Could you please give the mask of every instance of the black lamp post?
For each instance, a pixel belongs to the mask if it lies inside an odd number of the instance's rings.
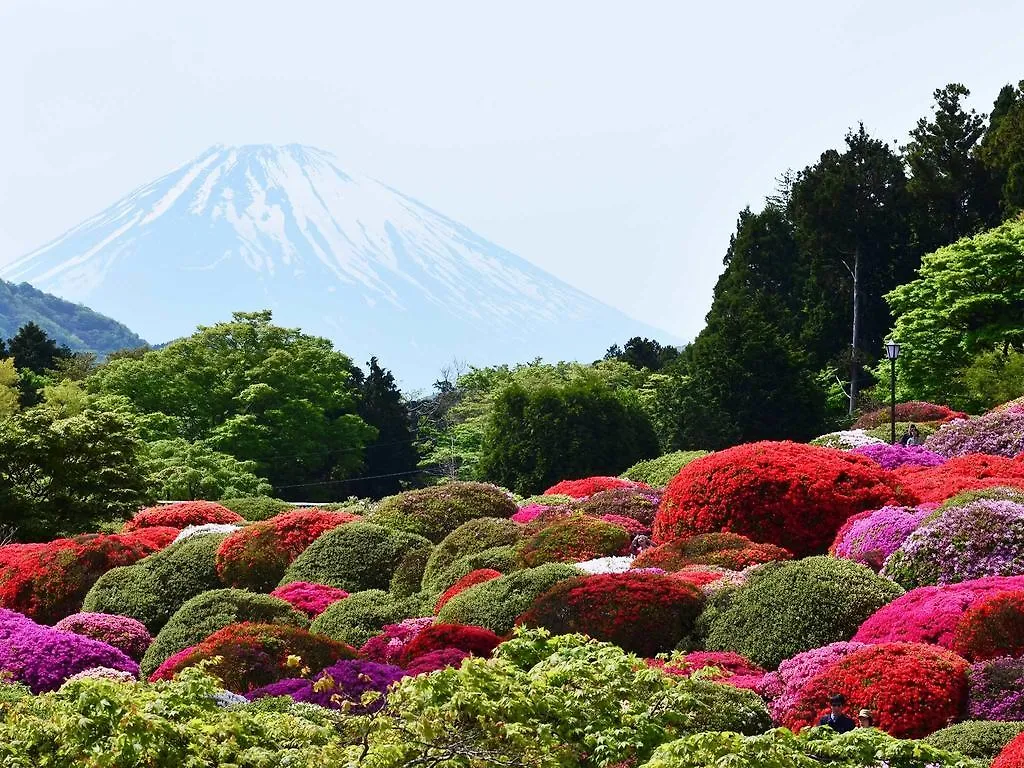
[[[900,353],[900,345],[894,341],[888,341],[884,344],[886,356],[890,360],[891,372],[891,443],[895,445],[896,439],[896,361]]]

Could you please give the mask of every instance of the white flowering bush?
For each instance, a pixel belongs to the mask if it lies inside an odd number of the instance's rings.
[[[834,448],[841,450],[850,450],[871,445],[883,444],[884,441],[867,433],[865,429],[853,429],[834,432],[819,436],[811,441],[811,445]]]
[[[200,525],[190,525],[181,530],[172,543],[175,544],[192,537],[197,536],[215,534],[229,534],[239,529],[240,525],[209,523]]]

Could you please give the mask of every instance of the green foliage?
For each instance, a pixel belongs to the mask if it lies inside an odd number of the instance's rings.
[[[435,596],[445,591],[463,577],[475,570],[484,569],[494,569],[505,575],[522,568],[515,545],[500,545],[462,556],[444,568],[425,576],[422,584],[424,591],[430,595]]]
[[[664,346],[655,340],[638,337],[632,337],[621,347],[616,344],[609,348],[604,356],[604,360],[616,360],[626,363],[635,368],[653,371],[659,371],[678,357],[680,351],[674,346]]]
[[[434,578],[464,556],[477,553],[493,547],[512,545],[518,542],[521,536],[520,527],[510,520],[502,518],[483,517],[465,522],[446,536],[433,550],[427,563],[423,576],[424,587],[431,584]]]
[[[389,583],[389,591],[397,597],[408,597],[420,592],[425,567],[432,553],[433,547],[429,546],[418,546],[409,550],[396,567]]]
[[[524,540],[518,547],[518,553],[523,563],[532,567],[554,562],[580,562],[598,557],[621,555],[627,551],[632,538],[631,534],[620,525],[580,515],[572,515],[563,519],[555,520]]]
[[[255,461],[240,461],[229,455],[212,449],[204,443],[191,443],[183,438],[153,442],[148,446],[146,465],[149,480],[157,497],[166,500],[219,500],[224,496],[267,495],[271,490],[270,483],[255,474],[257,466]]]
[[[268,519],[286,511],[293,509],[293,505],[286,501],[266,496],[253,496],[236,498],[219,499],[220,504],[249,521],[255,522]]]
[[[664,488],[681,469],[692,461],[707,455],[709,451],[697,450],[688,450],[686,451],[675,451],[650,460],[639,462],[622,473],[620,477],[638,482],[644,483],[654,488]]]
[[[715,594],[699,620],[698,633],[704,637],[704,645],[708,650],[737,652],[763,667],[774,668],[782,661],[804,651],[849,639],[871,614],[903,593],[901,588],[865,567],[850,561],[824,556],[819,556],[791,562],[770,563],[757,570],[743,587]]]
[[[323,635],[358,648],[381,630],[383,626],[420,615],[419,602],[413,597],[399,597],[380,590],[367,590],[354,593],[343,599],[332,604],[314,620],[310,628],[313,633]]]
[[[281,581],[281,585],[298,581],[330,585],[351,592],[375,589],[387,589],[396,571],[406,557],[417,550],[429,550],[431,542],[417,535],[388,529],[371,523],[353,522],[331,530],[319,537],[292,562]]]
[[[480,517],[509,518],[517,512],[517,506],[505,493],[495,486],[478,483],[452,482],[399,494],[383,500],[377,507],[370,518],[374,523],[390,529],[417,534],[437,543],[463,523]]]
[[[1001,722],[969,720],[946,727],[925,738],[925,742],[939,749],[960,754],[967,757],[983,761],[992,761],[1011,740],[1024,730],[1024,722]]]
[[[13,358],[0,360],[0,419],[5,419],[17,412],[20,406],[19,399],[19,376],[15,368]]]
[[[258,594],[236,589],[219,589],[202,593],[184,603],[157,634],[140,663],[140,668],[144,674],[150,675],[169,657],[200,642],[217,630],[235,623],[248,622],[291,625],[306,628],[309,623],[308,618],[285,601],[269,595]]]
[[[510,633],[517,618],[526,611],[538,596],[560,581],[580,575],[580,571],[572,566],[559,563],[550,563],[544,565],[515,572],[471,587],[455,596],[442,609],[438,617],[441,623],[467,624],[485,627],[500,635]]]
[[[1018,398],[1024,395],[1024,353],[1011,349],[1007,351],[994,349],[977,353],[961,375],[964,391],[962,405],[970,413],[977,413]]]
[[[1024,80],[1016,88],[1011,85],[1003,86],[996,100],[990,118],[990,126],[979,150],[978,155],[992,175],[994,183],[998,188],[1000,209],[1004,216],[1013,216],[1024,210]]]

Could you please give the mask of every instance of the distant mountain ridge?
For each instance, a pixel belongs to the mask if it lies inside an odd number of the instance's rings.
[[[75,351],[92,352],[102,356],[117,350],[144,346],[147,342],[123,324],[83,306],[43,292],[26,283],[16,284],[0,280],[0,338],[12,338],[25,323],[33,322],[44,330],[49,337]]]
[[[404,385],[426,386],[433,382],[440,367],[455,358],[474,364],[526,361],[534,358],[594,360],[610,345],[638,334],[676,343],[672,335],[633,320],[483,238],[457,222],[377,181],[344,172],[333,155],[314,148],[295,145],[213,146],[191,162],[132,193],[45,246],[0,269],[0,277],[24,281],[122,320],[156,343],[191,333],[195,326],[229,319],[231,311],[270,308],[277,322],[330,338],[359,364],[376,354]]]

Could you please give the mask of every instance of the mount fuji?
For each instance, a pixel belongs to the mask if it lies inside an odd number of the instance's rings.
[[[295,145],[213,146],[187,164],[138,189],[41,248],[1,267],[0,278],[22,281],[115,318],[151,341],[171,340],[230,317],[231,311],[273,309],[275,322],[329,338],[358,364],[376,354],[406,387],[422,387],[433,381],[441,366],[456,358],[475,365],[524,361],[536,358],[594,360],[610,345],[640,334],[674,343],[673,335],[636,321],[585,294],[419,202],[375,180],[346,173],[331,154],[311,147]]]

